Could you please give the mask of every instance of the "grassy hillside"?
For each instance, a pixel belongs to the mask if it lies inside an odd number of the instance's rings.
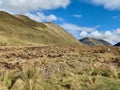
[[[58,26],[54,24],[48,24],[37,22],[33,20],[26,16],[20,15],[11,15],[5,12],[2,12],[1,10],[0,15],[0,45],[71,45],[75,44],[79,45],[80,44],[79,41],[75,39],[72,35],[68,34],[65,30]],[[52,27],[51,25],[55,26],[54,28],[50,28]]]

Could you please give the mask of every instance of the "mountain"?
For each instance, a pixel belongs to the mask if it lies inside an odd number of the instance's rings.
[[[120,42],[114,45],[115,46],[120,46]]]
[[[26,16],[22,15],[12,15],[8,13],[1,11],[0,12],[0,45],[80,45],[80,42],[74,38],[71,34],[67,33],[64,29],[59,26],[55,24],[50,22],[48,23],[41,23],[33,20]]]
[[[85,37],[87,38],[84,38],[80,40],[79,41],[86,45],[93,46],[100,46],[98,45],[105,46],[103,45],[107,46],[109,46],[113,45],[104,40],[100,39],[93,38],[89,37]]]

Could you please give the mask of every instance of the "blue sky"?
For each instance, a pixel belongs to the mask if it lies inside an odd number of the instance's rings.
[[[118,0],[111,0],[113,1],[107,0],[32,0],[34,1],[26,0],[0,0],[0,10],[6,11],[10,13],[17,14],[23,14],[28,16],[31,18],[40,22],[53,22],[59,25],[65,29],[65,30],[73,35],[78,39],[80,39],[86,37],[92,37],[100,39],[103,39],[113,44],[114,44],[120,41],[119,39],[120,37],[120,24],[119,26],[120,20],[120,1]]]

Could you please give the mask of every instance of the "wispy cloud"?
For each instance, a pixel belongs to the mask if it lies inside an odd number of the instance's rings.
[[[74,15],[72,16],[79,19],[82,18],[82,15],[80,14],[76,14]]]
[[[96,26],[94,27],[83,27],[73,24],[67,23],[65,23],[61,25],[62,27],[68,30],[75,31],[88,31],[86,32],[95,31],[96,30]]]
[[[40,22],[47,21],[48,22],[53,21],[58,19],[55,15],[51,14],[50,15],[46,15],[42,12],[36,12],[36,14],[34,14],[27,12],[29,13],[25,13],[26,16],[30,17],[30,18]]]
[[[100,5],[105,7],[104,8],[111,10],[120,10],[120,0],[83,0],[86,1],[89,3],[90,2],[96,5]]]
[[[59,8],[65,8],[69,5],[71,0],[30,0],[32,1],[28,0],[0,0],[0,10],[10,12],[8,13],[19,14],[23,14],[30,17],[31,18],[37,21],[51,21],[58,20],[58,18],[53,14],[46,15],[43,11],[46,10],[53,10]],[[33,12],[34,10],[34,13],[31,13],[29,12]]]
[[[120,15],[116,15],[111,18],[115,19],[120,19]]]
[[[78,39],[82,38],[80,37],[80,33],[83,31],[87,32],[91,32],[96,30],[96,26],[94,27],[84,27],[73,24],[69,23],[66,23],[59,25],[65,29],[75,37]]]
[[[29,11],[36,10],[40,9],[38,10],[49,10],[59,8],[61,8],[59,7],[63,8],[67,7],[70,3],[70,0],[30,0],[32,1],[28,0],[0,0],[0,10],[11,11],[9,12],[19,13],[28,12]]]

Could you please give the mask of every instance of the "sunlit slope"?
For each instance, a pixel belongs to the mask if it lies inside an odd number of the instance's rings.
[[[12,15],[5,12],[2,12],[1,10],[0,15],[0,45],[80,45],[80,42],[73,37],[73,36],[68,33],[62,28],[52,23],[43,23],[37,22],[33,20],[26,16],[22,15]]]

